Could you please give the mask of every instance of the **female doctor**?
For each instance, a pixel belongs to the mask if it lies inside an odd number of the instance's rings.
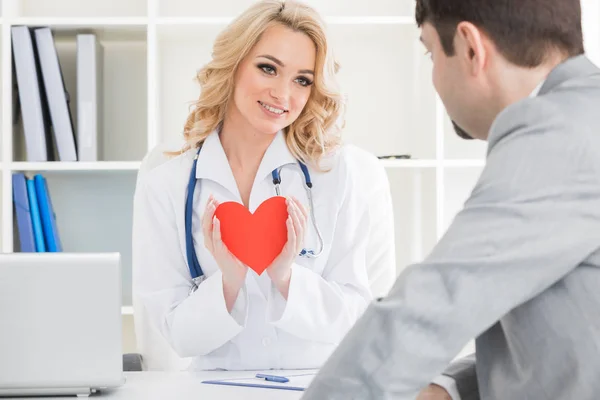
[[[321,365],[371,301],[366,265],[369,218],[368,202],[356,178],[357,166],[339,142],[335,123],[341,118],[342,102],[333,79],[338,67],[332,57],[321,21],[315,11],[301,3],[272,1],[257,2],[228,26],[216,39],[211,60],[198,74],[202,92],[184,127],[187,146],[176,156],[146,173],[136,189],[134,234],[134,296],[140,300],[156,328],[180,357],[192,357],[191,369],[283,369],[316,368]],[[220,221],[214,217],[218,204],[234,200],[253,213],[262,202],[278,194],[287,198],[287,244],[261,276],[240,262],[221,240]],[[387,237],[374,252],[394,246]]]

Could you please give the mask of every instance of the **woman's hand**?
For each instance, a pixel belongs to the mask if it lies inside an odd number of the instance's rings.
[[[286,202],[288,206],[288,218],[286,222],[287,228],[287,242],[280,254],[267,269],[267,273],[284,298],[287,300],[291,278],[291,267],[296,257],[302,249],[304,238],[305,230],[308,218],[308,213],[304,206],[295,198],[288,198]]]
[[[217,200],[211,195],[207,204],[202,220],[204,239],[205,246],[215,259],[222,273],[223,281],[224,294],[228,312],[233,308],[239,292],[244,283],[248,268],[231,253],[221,239],[220,222],[214,215],[219,204]]]

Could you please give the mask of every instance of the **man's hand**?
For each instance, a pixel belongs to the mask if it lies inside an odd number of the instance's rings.
[[[421,391],[418,395],[417,400],[452,400],[452,399],[446,390],[440,386],[434,384],[430,384],[430,385]]]

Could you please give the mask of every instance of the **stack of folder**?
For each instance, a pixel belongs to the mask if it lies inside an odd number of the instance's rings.
[[[62,252],[62,247],[57,228],[56,218],[50,197],[46,179],[41,174],[37,174],[32,178],[28,178],[22,173],[13,173],[12,179],[14,212],[16,217],[19,243],[21,252]]]
[[[102,127],[102,76],[103,50],[94,34],[81,33],[76,35],[77,47],[77,112],[78,129],[75,133],[71,109],[71,99],[65,85],[52,31],[49,27],[12,26],[11,30],[15,81],[19,102],[15,102],[15,121],[22,115],[22,121],[27,160],[31,162],[60,161],[98,161],[100,149],[98,137]]]

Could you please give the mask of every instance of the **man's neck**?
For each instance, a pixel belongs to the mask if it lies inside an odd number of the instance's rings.
[[[547,77],[552,70],[566,59],[563,55],[554,55],[541,65],[533,68],[527,68],[516,66],[507,62],[502,67],[498,76],[498,101],[496,105],[497,112],[499,112],[508,106],[530,96]]]
[[[476,131],[481,136],[475,136],[482,139],[487,139],[493,122],[502,111],[507,107],[530,96],[534,91],[548,76],[553,69],[559,64],[565,61],[567,57],[562,54],[556,53],[550,57],[542,64],[533,68],[528,68],[517,66],[503,59],[496,65],[490,101],[489,106],[480,111],[481,118],[479,127]]]

